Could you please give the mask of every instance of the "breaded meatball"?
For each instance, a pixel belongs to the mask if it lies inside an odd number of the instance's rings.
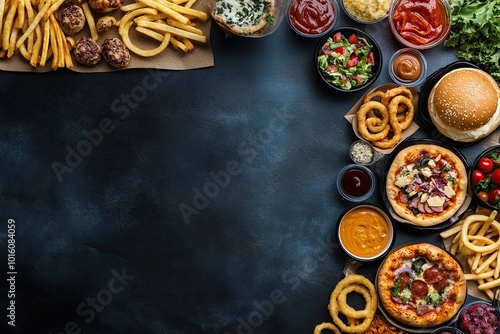
[[[83,0],[65,0],[65,2],[64,2],[66,6],[77,5],[81,3],[82,3]]]
[[[125,0],[89,0],[88,2],[91,8],[95,10],[96,12],[101,13],[105,13],[110,12],[119,8],[123,5],[124,1]]]
[[[85,65],[92,66],[96,65],[100,62],[101,58],[101,47],[91,38],[82,36],[78,39],[75,44],[72,51],[73,51],[75,59],[78,62]]]
[[[60,14],[59,18],[62,30],[67,35],[71,36],[77,33],[83,29],[85,25],[86,21],[85,16],[83,10],[80,6],[75,5],[71,5],[63,9]]]
[[[116,24],[116,19],[112,16],[102,16],[97,20],[96,27],[98,33],[104,33]]]
[[[102,53],[105,60],[111,65],[117,68],[121,68],[126,67],[129,63],[131,57],[128,49],[124,43],[118,38],[114,37],[115,38],[106,38],[102,46]]]

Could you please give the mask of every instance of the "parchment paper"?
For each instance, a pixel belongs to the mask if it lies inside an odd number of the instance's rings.
[[[354,132],[358,138],[363,139],[361,135],[358,130],[357,123],[357,112],[363,103],[364,98],[369,94],[375,91],[385,91],[399,86],[393,83],[388,83],[369,90],[368,90],[348,112],[344,117],[352,124]],[[400,142],[409,137],[416,132],[420,127],[413,121],[410,126],[402,132],[402,137]],[[413,102],[415,113],[416,115],[418,112],[418,93],[416,88],[410,88],[414,98]],[[374,149],[380,153],[385,154],[390,154],[398,145],[390,149],[382,149],[375,146],[374,145]]]
[[[215,66],[210,41],[211,17],[206,21],[198,19],[191,21],[196,24],[196,27],[202,30],[207,39],[206,43],[193,42],[195,49],[186,53],[180,50],[175,50],[171,45],[162,53],[154,57],[144,58],[131,53],[131,60],[128,66],[122,69],[117,69],[111,66],[103,59],[98,65],[91,67],[80,64],[73,59],[74,66],[70,70],[83,73],[108,72],[137,68],[144,68],[174,70],[185,70]],[[44,67],[37,66],[36,68],[32,67],[17,49],[12,58],[6,59],[0,59],[0,70],[8,71],[27,72],[44,72],[53,71],[50,67],[50,63]],[[145,36],[134,33],[134,25],[130,30],[131,39],[136,45],[146,49],[152,49],[158,46],[159,42],[152,40]],[[99,35],[98,44],[102,45],[105,38],[112,37],[119,37],[117,27],[113,27],[105,33]],[[207,0],[198,0],[192,8],[208,13]],[[73,37],[76,41],[80,36],[85,36],[90,37],[90,30],[87,23],[85,28]],[[118,9],[108,14],[114,16],[117,20],[122,16],[124,12]],[[101,16],[106,14],[99,14],[93,11],[95,22]],[[135,0],[125,0],[125,4],[133,3]]]

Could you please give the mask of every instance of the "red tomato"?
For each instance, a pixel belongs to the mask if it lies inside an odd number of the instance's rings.
[[[499,206],[500,204],[500,188],[494,188],[489,191],[489,202],[495,205]]]
[[[475,169],[477,170],[473,170],[472,175],[472,181],[474,186],[478,186],[476,185],[481,181],[485,179],[485,175],[482,171]]]
[[[482,200],[484,202],[488,202],[489,198],[489,196],[487,192],[485,191],[481,191],[477,193],[478,196],[480,200]]]
[[[344,53],[344,50],[342,46],[339,47],[334,50],[335,53],[342,54]]]
[[[491,182],[498,186],[500,186],[500,169],[496,169],[491,175]]]
[[[358,64],[360,60],[359,57],[355,56],[353,57],[351,57],[348,61],[346,65],[346,68],[349,68],[354,67]]]
[[[333,64],[329,66],[324,70],[328,73],[336,72],[338,71],[338,67],[335,65]]]
[[[356,34],[351,34],[348,38],[348,42],[351,44],[356,44],[358,42],[358,38],[357,38]]]
[[[335,33],[333,37],[333,41],[336,43],[338,43],[342,41],[342,33],[340,32],[336,32],[338,33]]]
[[[367,56],[367,63],[372,64],[373,67],[375,64],[375,60],[374,53],[371,51],[370,51]]]
[[[493,169],[493,162],[490,158],[484,157],[478,161],[477,168],[478,168],[485,173],[488,173],[492,171]]]

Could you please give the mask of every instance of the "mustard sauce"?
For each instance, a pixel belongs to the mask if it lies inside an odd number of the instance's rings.
[[[393,63],[393,70],[395,74],[399,78],[404,81],[414,81],[419,78],[422,70],[422,65],[420,59],[416,56],[410,53],[402,53],[396,57]]]
[[[356,208],[348,212],[342,219],[340,223],[339,232],[340,241],[349,252],[356,256],[366,258],[372,257],[382,252],[385,247],[388,243],[390,234],[389,230],[389,226],[385,219],[377,210],[365,207]]]

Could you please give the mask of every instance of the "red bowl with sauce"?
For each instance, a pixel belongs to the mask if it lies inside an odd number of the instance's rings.
[[[389,21],[391,30],[396,39],[402,44],[408,47],[418,49],[429,49],[441,43],[448,35],[451,29],[452,9],[447,0],[394,0],[389,10]]]
[[[347,200],[353,202],[359,202],[367,200],[374,192],[376,184],[376,179],[372,171],[366,166],[358,164],[350,164],[341,169],[337,177],[337,187],[340,194]]]
[[[324,35],[335,26],[339,11],[337,2],[334,0],[292,0],[289,5],[287,13],[287,17],[289,24],[293,31],[302,36],[313,38],[320,37]]]

